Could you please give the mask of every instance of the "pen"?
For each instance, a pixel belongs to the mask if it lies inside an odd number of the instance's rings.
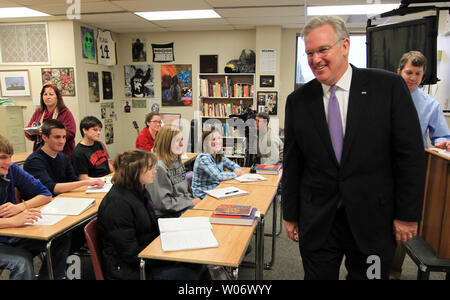
[[[238,190],[235,190],[227,192],[223,193],[227,195],[228,194],[230,194],[235,193],[240,191]]]

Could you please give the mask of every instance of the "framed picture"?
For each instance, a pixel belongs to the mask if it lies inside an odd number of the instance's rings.
[[[31,95],[28,70],[19,70],[15,71],[0,71],[0,79],[1,93],[3,97],[26,97]]]
[[[260,112],[265,112],[269,114],[270,115],[277,115],[277,96],[278,92],[264,92],[258,91],[257,94],[257,111]]]
[[[161,65],[161,84],[162,106],[192,106],[192,65]]]
[[[274,75],[261,75],[260,78],[260,87],[274,87]]]
[[[155,93],[154,92],[154,70],[153,65],[124,65],[125,93],[125,97],[140,98],[153,98]]]
[[[58,87],[61,92],[62,96],[75,96],[74,68],[70,67],[71,68],[41,68],[42,78],[42,84],[44,85],[48,84],[52,84]]]

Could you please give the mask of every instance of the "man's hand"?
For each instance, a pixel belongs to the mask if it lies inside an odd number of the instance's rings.
[[[395,219],[393,223],[393,227],[396,240],[398,244],[405,243],[407,242],[417,235],[418,226],[418,222],[408,222]]]
[[[12,226],[15,227],[19,227],[24,225],[28,223],[32,224],[38,221],[42,216],[39,209],[33,208],[25,210],[11,218]]]
[[[88,185],[90,186],[94,186],[94,185],[98,188],[102,188],[104,186],[105,182],[103,179],[99,178],[90,178],[92,179],[88,179]]]
[[[299,223],[295,222],[284,221],[284,223],[287,235],[290,239],[296,242],[300,241],[299,240],[298,235],[298,224]]]
[[[450,151],[450,141],[445,141],[435,144],[435,147],[438,148],[443,149],[447,151]]]

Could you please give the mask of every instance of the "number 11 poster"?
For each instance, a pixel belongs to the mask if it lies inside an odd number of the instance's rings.
[[[98,64],[109,66],[116,65],[116,52],[115,43],[112,38],[110,31],[103,31],[99,29],[97,36],[97,48]]]

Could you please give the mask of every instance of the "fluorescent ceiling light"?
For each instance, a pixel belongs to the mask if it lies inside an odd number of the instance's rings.
[[[166,11],[139,12],[134,13],[146,19],[151,21],[158,20],[171,20],[190,19],[194,19],[217,18],[222,18],[215,11],[211,9],[205,10],[188,10]]]
[[[0,11],[0,18],[11,18],[30,17],[35,17],[50,16],[50,15],[31,9],[24,7],[9,7],[7,8],[2,8]]]
[[[307,7],[307,15],[311,16],[328,15],[375,15],[379,14],[399,8],[399,4],[369,4],[365,5],[350,5],[328,6],[315,6]]]

